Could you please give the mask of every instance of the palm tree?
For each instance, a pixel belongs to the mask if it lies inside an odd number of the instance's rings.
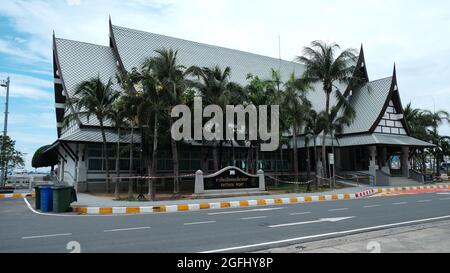
[[[262,80],[257,76],[250,74],[247,75],[247,80],[249,80],[249,84],[245,88],[245,92],[246,96],[245,101],[247,104],[254,105],[275,105],[278,100],[276,88],[271,80]],[[255,149],[255,158],[256,166],[255,171],[259,171],[259,152],[261,144],[262,143],[258,140],[251,142],[251,148],[254,147]],[[270,116],[268,116],[267,124],[271,124]]]
[[[310,111],[306,114],[305,135],[313,138],[314,152],[314,160],[315,160],[314,164],[315,168],[314,175],[315,189],[318,190],[318,178],[317,180],[318,172],[318,162],[317,147],[316,140],[319,133],[323,131],[325,120],[323,113],[317,113],[314,109],[310,109]]]
[[[152,62],[148,59],[139,71],[135,67],[131,75],[133,82],[137,83],[136,97],[133,99],[137,105],[136,112],[137,123],[140,127],[142,147],[144,148],[142,152],[147,166],[147,172],[150,177],[156,175],[156,169],[160,121],[164,118],[168,118],[167,111],[167,102],[172,98],[172,93],[168,92],[165,92],[155,75],[152,67],[148,65]],[[148,195],[150,200],[155,200],[155,193],[153,179],[148,179]]]
[[[267,80],[268,88],[273,90],[273,94],[274,94],[272,103],[276,105],[282,105],[284,100],[284,91],[283,89],[284,83],[281,78],[281,74],[279,70],[271,69],[271,79]],[[281,133],[280,138],[280,143],[278,149],[279,149],[281,165],[280,176],[283,172],[283,145],[289,145],[289,138],[284,136]],[[289,121],[283,118],[279,118],[279,128],[280,132],[285,132],[289,130],[290,126]],[[284,117],[289,115],[288,110],[281,106],[280,113],[280,117]],[[275,186],[278,186],[278,181],[275,181]],[[277,172],[278,170],[278,163],[277,165]]]
[[[436,174],[440,174],[440,165],[438,157],[438,151],[440,136],[439,138],[438,127],[441,125],[445,122],[446,122],[450,123],[450,115],[447,111],[441,110],[432,112],[428,110],[423,111],[423,113],[428,117],[431,122],[432,131],[430,133],[432,142],[438,147],[434,148],[432,152],[435,160],[434,161],[435,168]]]
[[[121,97],[121,101],[123,102],[124,106],[122,110],[126,123],[130,129],[131,133],[130,134],[129,157],[129,177],[132,177],[134,168],[133,164],[134,160],[134,130],[137,125],[137,107],[140,103],[140,99],[138,95],[134,90],[134,85],[132,75],[127,72],[117,74],[117,80],[120,85],[124,91],[124,93]],[[128,199],[133,198],[133,179],[128,179]]]
[[[308,82],[303,79],[297,79],[293,73],[292,73],[289,80],[285,84],[285,90],[284,99],[282,107],[284,107],[289,115],[285,118],[289,121],[292,129],[293,164],[294,164],[295,181],[299,181],[298,157],[297,150],[297,137],[305,121],[305,114],[310,110],[311,106],[311,102],[307,99],[306,94],[311,88]],[[295,184],[295,190],[298,190],[298,184]]]
[[[187,69],[186,73],[197,77],[198,81],[194,82],[193,85],[198,91],[202,97],[203,101],[210,105],[219,105],[224,109],[227,104],[229,104],[233,96],[233,91],[238,90],[238,85],[229,81],[231,73],[230,67],[223,68],[223,70],[217,65],[210,68],[208,67],[203,67],[193,66]],[[218,147],[218,142],[214,140],[213,154],[214,170],[218,171],[220,167]],[[221,147],[223,142],[219,139],[219,146]]]
[[[318,82],[322,83],[326,98],[325,107],[325,112],[328,116],[330,112],[330,97],[334,90],[340,90],[336,83],[344,83],[349,84],[351,80],[355,69],[356,57],[355,51],[352,49],[343,50],[338,56],[337,51],[341,48],[335,43],[330,44],[320,41],[313,41],[310,47],[305,47],[303,50],[303,56],[299,56],[295,59],[305,66],[304,78],[311,82]],[[326,169],[326,136],[329,132],[329,128],[324,128],[324,132],[322,138],[322,154],[324,171]]]
[[[186,89],[188,82],[185,78],[186,75],[184,71],[185,67],[178,64],[177,59],[178,51],[174,51],[171,49],[160,49],[155,51],[157,56],[148,59],[144,62],[144,66],[151,70],[154,76],[158,80],[161,90],[171,96],[167,102],[166,109],[169,109],[173,106],[178,105],[182,94]],[[177,143],[173,138],[170,138],[173,162],[174,182],[174,194],[179,194],[179,163]],[[170,128],[172,125],[173,121],[170,117]],[[156,116],[155,120],[157,120]]]
[[[355,118],[356,113],[349,101],[337,90],[336,92],[337,104],[332,107],[329,114],[324,113],[325,119],[325,126],[330,129],[331,136],[332,152],[334,156],[334,138],[336,134],[338,135],[342,134],[344,126],[350,126],[353,122]],[[335,170],[333,169],[334,185],[335,183]],[[336,166],[333,164],[333,168]]]
[[[114,195],[115,193],[115,199],[120,199],[120,158],[121,152],[120,148],[121,134],[121,129],[123,129],[125,125],[126,106],[123,101],[119,98],[114,102],[112,112],[108,113],[107,117],[111,120],[117,132],[116,155],[116,163],[115,167],[116,171],[116,179]]]
[[[89,120],[90,116],[95,116],[99,122],[102,138],[102,146],[103,154],[105,157],[106,185],[106,189],[109,194],[110,190],[110,184],[109,161],[105,131],[105,121],[107,117],[113,110],[113,105],[115,101],[119,96],[119,93],[112,89],[112,82],[110,79],[105,85],[102,81],[99,76],[80,83],[77,87],[73,98],[69,101],[75,106],[76,112],[67,117],[67,121],[77,117],[84,116]]]

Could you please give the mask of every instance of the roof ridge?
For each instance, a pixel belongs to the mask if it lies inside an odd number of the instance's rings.
[[[389,77],[385,77],[378,79],[370,81],[367,83],[371,83],[379,81],[389,79],[387,78],[391,78],[392,80],[393,76],[387,76]]]
[[[294,61],[290,61],[283,59],[276,58],[260,54],[250,52],[242,50],[225,47],[221,46],[204,43],[175,37],[156,33],[152,32],[134,29],[115,25],[112,25],[113,28],[118,28],[136,32],[151,34],[160,36],[167,37],[174,39],[188,42],[193,43],[204,46],[218,48],[234,51],[241,53],[254,55],[270,59],[284,62],[301,66],[303,66],[303,65],[299,63]]]
[[[66,41],[79,43],[89,45],[100,47],[107,48],[111,49],[110,48],[109,46],[108,46],[96,44],[89,42],[80,41],[71,39],[61,38],[56,38],[55,36],[55,40],[62,40]]]

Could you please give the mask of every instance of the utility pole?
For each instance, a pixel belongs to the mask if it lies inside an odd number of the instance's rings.
[[[4,160],[5,153],[7,132],[8,118],[9,95],[10,79],[8,76],[6,82],[4,81],[0,84],[2,87],[6,87],[6,92],[5,109],[4,122],[4,126],[2,144],[1,151],[2,161],[6,161],[1,165],[1,170],[0,187],[4,187],[6,181],[5,177],[5,173],[7,176],[7,164],[6,160]]]

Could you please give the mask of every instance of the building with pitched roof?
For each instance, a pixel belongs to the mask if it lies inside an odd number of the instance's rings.
[[[77,85],[86,80],[98,76],[105,82],[112,80],[114,89],[121,91],[116,79],[116,74],[122,71],[130,71],[135,67],[140,67],[145,59],[156,55],[155,49],[170,48],[178,51],[178,62],[187,67],[194,65],[202,67],[210,67],[217,64],[223,67],[229,66],[232,72],[230,80],[245,86],[248,73],[264,78],[270,78],[271,68],[278,70],[285,81],[293,73],[300,78],[305,69],[302,64],[227,48],[190,41],[113,25],[110,20],[109,29],[109,47],[53,37],[55,108],[57,124],[58,140],[49,148],[57,150],[60,159],[58,177],[82,190],[88,182],[101,188],[104,186],[105,170],[101,147],[102,139],[98,119],[80,116],[66,124],[64,118],[75,111],[69,100],[74,96]],[[339,84],[338,88],[345,91],[345,95],[356,111],[356,118],[352,124],[344,128],[343,134],[333,138],[329,136],[325,139],[329,150],[333,144],[335,151],[335,169],[337,173],[363,173],[368,175],[373,183],[380,185],[389,185],[392,177],[418,178],[410,172],[410,158],[413,150],[433,146],[428,143],[411,137],[403,115],[403,108],[400,98],[395,67],[391,77],[369,81],[363,48],[361,47],[355,73],[360,73],[366,82],[361,86],[355,87]],[[208,170],[212,165],[212,158],[202,158],[199,143],[192,142],[181,145],[180,173],[193,173],[204,166]],[[266,152],[261,155],[259,165],[267,173],[289,172],[293,170],[291,153],[285,152],[282,158],[279,152]],[[247,158],[247,147],[239,147],[233,153],[234,162],[231,158],[231,149],[224,148],[224,164],[232,164],[245,169]],[[325,96],[320,83],[313,85],[314,92],[308,92],[308,98],[317,112],[325,109]],[[132,136],[134,143],[140,143],[140,134],[127,134],[119,139],[115,131],[111,127],[106,134],[107,142],[112,145],[118,141],[122,143],[130,143]],[[170,173],[172,169],[170,152],[161,151],[157,163],[158,173]],[[300,159],[306,157],[305,136],[300,132],[297,145]],[[139,153],[135,153],[135,173],[145,172]],[[125,156],[120,162],[121,173],[128,174],[129,158]],[[113,175],[115,175],[114,152],[110,158]],[[299,165],[303,172],[307,170],[305,160],[300,160]],[[319,134],[316,140],[316,147],[320,150],[322,138]],[[292,140],[291,144],[282,146],[285,151],[291,149]],[[331,105],[337,103],[332,95]],[[107,121],[105,126],[112,127],[111,122]],[[307,149],[313,149],[311,140]],[[314,168],[314,158],[309,164]]]

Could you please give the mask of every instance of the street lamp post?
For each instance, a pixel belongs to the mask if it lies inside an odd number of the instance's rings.
[[[4,123],[4,127],[2,143],[1,151],[2,161],[4,161],[5,149],[7,132],[8,116],[9,96],[10,77],[7,77],[7,80],[0,83],[1,87],[6,87],[6,95],[5,110]],[[5,175],[7,172],[7,164],[8,163],[4,162],[1,167],[0,187],[4,187],[5,183]]]

